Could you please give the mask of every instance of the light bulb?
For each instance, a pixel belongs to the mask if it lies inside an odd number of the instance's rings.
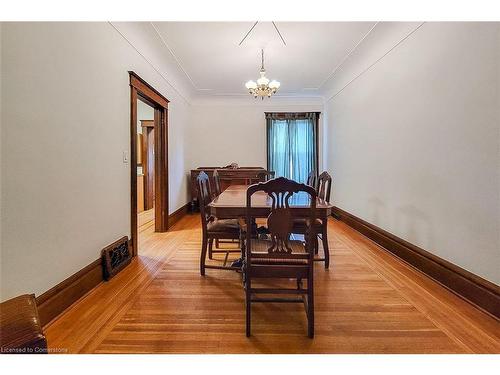
[[[246,83],[245,85],[247,89],[254,89],[258,86],[257,85],[254,81],[251,80],[247,82]]]
[[[277,80],[273,80],[269,83],[269,87],[273,89],[278,89],[280,86],[280,82],[276,81]]]
[[[262,76],[257,80],[257,84],[260,86],[264,85],[265,86],[269,84],[269,79],[264,76]]]

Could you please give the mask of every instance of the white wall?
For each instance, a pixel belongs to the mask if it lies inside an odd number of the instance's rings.
[[[320,99],[306,98],[299,99],[274,97],[263,101],[244,97],[246,98],[230,98],[195,101],[192,106],[191,128],[190,139],[190,160],[192,168],[203,166],[224,166],[234,162],[242,166],[260,166],[266,168],[267,164],[266,137],[266,127],[265,112],[302,112],[315,111],[322,112],[323,107]]]
[[[377,26],[370,38],[392,43],[362,44],[336,76],[325,108],[328,120],[328,167],[334,178],[333,200],[337,206],[437,255],[495,283],[500,284],[500,34],[498,23],[429,23],[422,24],[401,24],[380,25],[381,34],[377,34]]]
[[[3,109],[1,116],[1,230],[4,235],[1,239],[1,301],[22,293],[41,294],[99,257],[100,249],[123,235],[130,235],[130,165],[122,162],[122,151],[129,151],[130,103],[129,70],[133,70],[169,99],[169,133],[170,213],[187,202],[186,155],[185,141],[189,116],[189,93],[174,85],[176,72],[158,64],[146,51],[139,54],[137,45],[126,38],[128,24],[116,26],[106,23],[4,23],[1,34],[1,105]],[[150,51],[161,50],[150,45]]]

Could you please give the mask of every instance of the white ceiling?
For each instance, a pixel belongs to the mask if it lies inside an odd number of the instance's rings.
[[[192,84],[197,93],[203,95],[248,95],[243,83],[251,79],[255,80],[259,77],[260,61],[260,49],[264,48],[267,77],[281,82],[280,96],[318,96],[322,94],[321,88],[350,52],[375,25],[371,22],[275,22],[285,40],[286,47],[271,22],[259,22],[242,44],[238,45],[255,22],[154,22],[153,25],[169,51],[174,57]]]

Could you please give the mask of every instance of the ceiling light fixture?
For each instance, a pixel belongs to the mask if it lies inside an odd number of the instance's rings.
[[[255,98],[260,97],[264,99],[265,96],[270,97],[277,92],[280,86],[279,82],[275,80],[270,81],[269,79],[265,77],[266,72],[264,66],[264,52],[261,48],[261,61],[260,78],[258,78],[256,82],[252,80],[248,81],[245,85],[251,95],[253,95]]]

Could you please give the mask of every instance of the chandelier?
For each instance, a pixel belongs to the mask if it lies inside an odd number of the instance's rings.
[[[270,97],[277,92],[280,86],[279,82],[275,80],[270,81],[269,79],[265,77],[266,72],[264,66],[264,52],[261,48],[261,61],[260,78],[258,78],[256,82],[252,80],[248,81],[245,85],[251,95],[253,95],[255,98],[260,97],[264,99],[265,96]]]

